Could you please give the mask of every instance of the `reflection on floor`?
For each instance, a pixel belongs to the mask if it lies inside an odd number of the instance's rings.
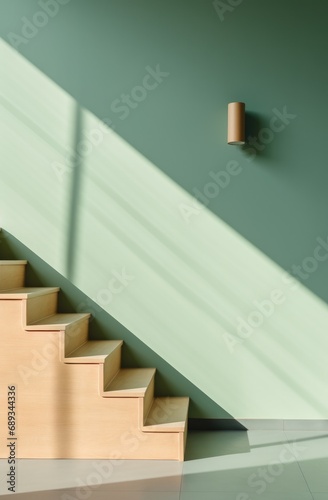
[[[265,500],[328,500],[328,432],[312,431],[224,431],[222,432],[191,432],[189,436],[185,462],[149,461],[33,460],[20,460],[17,464],[16,498],[24,500],[75,500],[79,499],[104,500]],[[3,500],[13,494],[7,491],[7,480],[8,464],[6,460],[0,460],[0,492]]]

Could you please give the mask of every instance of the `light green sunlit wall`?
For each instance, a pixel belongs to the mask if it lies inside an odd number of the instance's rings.
[[[1,45],[1,175],[0,224],[81,289],[235,418],[328,418],[327,391],[328,370],[325,363],[327,312],[327,260],[306,261],[312,267],[298,288],[282,274],[315,253],[319,238],[327,239],[327,181],[324,108],[327,71],[323,62],[327,47],[325,20],[328,8],[325,2],[295,2],[244,0],[221,19],[211,2],[70,1],[42,28],[18,48],[24,59],[5,43]],[[245,150],[226,146],[226,107],[230,100],[246,100],[251,131],[254,136],[285,108],[295,116],[252,160]],[[21,33],[23,15],[32,20],[40,5],[29,0],[1,3],[1,34],[7,42],[9,32]],[[147,80],[146,97],[122,110],[122,93],[141,97],[143,90],[133,90],[159,65],[164,76]],[[229,169],[234,172],[225,188],[206,188],[214,173]],[[107,284],[125,268],[122,291],[112,296]],[[193,201],[192,194],[205,191],[210,194],[207,209]],[[115,132],[103,125],[96,117],[112,120]],[[260,323],[259,327],[244,325],[248,319]],[[93,146],[83,143],[87,135]]]

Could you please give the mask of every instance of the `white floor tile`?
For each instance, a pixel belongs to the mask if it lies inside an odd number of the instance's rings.
[[[299,493],[295,494],[291,493],[283,493],[281,492],[272,494],[268,493],[264,493],[260,495],[256,494],[246,494],[239,497],[234,493],[230,492],[210,492],[202,493],[200,498],[200,492],[182,492],[181,495],[180,500],[313,500],[313,499],[310,493]]]
[[[312,459],[324,458],[328,458],[328,433],[325,431],[284,431],[287,437],[289,442],[294,444],[302,448],[301,455],[301,459],[307,460]]]
[[[217,433],[217,445],[220,449],[220,439],[222,443],[222,448],[216,457],[212,445],[201,440],[201,435],[192,436],[189,445],[189,457],[197,457],[196,446],[202,446],[203,454],[206,457],[206,444],[210,447],[209,458],[188,460],[184,463],[182,485],[182,491],[213,492],[211,491],[234,492],[242,497],[242,493],[257,495],[294,492],[307,494],[309,490],[297,462],[295,447],[289,444],[284,431],[253,431],[245,433],[239,432]],[[247,435],[247,444],[244,440]]]
[[[14,498],[17,500],[76,500],[84,498],[84,499],[97,500],[179,500],[179,492],[153,492],[131,491],[111,492],[109,497],[108,492],[100,491],[96,489],[84,491],[84,495],[78,496],[75,490],[68,489],[64,490],[59,490],[36,492],[17,494],[13,497],[9,495],[0,496],[2,500],[7,500]]]
[[[303,461],[300,462],[300,466],[309,487],[310,491],[318,493],[319,492],[328,494],[328,458],[322,459]]]
[[[256,467],[244,467],[227,470],[221,470],[220,465],[208,472],[204,471],[201,472],[196,470],[192,473],[184,473],[182,483],[182,491],[190,491],[207,492],[214,491],[242,493],[253,493],[259,496],[265,493],[287,492],[302,493],[307,493],[308,489],[307,485],[297,463],[283,465],[263,462],[263,464]]]
[[[55,489],[85,487],[97,487],[97,490],[116,491],[166,491],[176,492],[180,491],[182,468],[182,463],[171,461],[137,461],[127,460],[117,461],[95,460],[18,460],[17,465],[17,492],[44,491]],[[0,470],[5,474],[6,462],[2,461]]]
[[[286,434],[290,442],[294,445],[300,448],[298,460],[299,464],[310,489],[310,491],[318,493],[328,493],[328,433],[324,431],[288,431]]]

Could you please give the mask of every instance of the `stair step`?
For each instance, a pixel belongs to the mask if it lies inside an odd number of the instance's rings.
[[[92,314],[86,313],[65,313],[47,314],[45,311],[45,315],[42,319],[38,319],[33,322],[29,322],[24,328],[26,331],[33,332],[41,331],[48,332],[64,332],[64,334],[60,341],[61,343],[61,361],[62,361],[88,341],[89,319]],[[32,318],[39,317],[38,313],[40,310],[37,304]],[[49,307],[53,307],[51,303]]]
[[[156,369],[152,368],[139,368],[135,369],[121,369],[113,380],[109,384],[106,388],[103,394],[104,397],[144,397],[147,390],[155,375]]]
[[[24,286],[25,268],[27,261],[23,260],[16,261],[8,260],[0,260],[0,290],[5,290]]]
[[[104,363],[107,357],[111,355],[114,351],[122,346],[123,341],[116,341],[97,340],[93,341],[89,341],[74,351],[65,359],[65,363],[82,363],[89,364],[96,363],[94,364]]]
[[[57,314],[44,318],[33,323],[25,326],[25,329],[29,331],[63,331],[69,328],[73,325],[79,322],[90,318],[91,314],[87,313],[80,313],[82,314],[74,313]]]
[[[15,288],[7,290],[0,291],[0,299],[26,299],[33,298],[57,292],[61,289],[58,287],[43,287],[37,288],[21,287],[19,288]]]
[[[26,325],[31,325],[45,318],[48,318],[55,315],[57,312],[58,292],[60,291],[60,287],[48,287],[28,288],[19,288],[15,290],[11,290],[2,294],[0,292],[0,298],[22,299],[23,305],[23,320]]]
[[[186,426],[188,414],[189,398],[185,397],[163,397],[159,398],[155,398],[153,402],[152,406],[146,419],[146,423],[143,427],[143,432],[183,432],[186,430]]]
[[[0,260],[0,266],[18,265],[26,265],[27,263],[27,261],[25,260]]]

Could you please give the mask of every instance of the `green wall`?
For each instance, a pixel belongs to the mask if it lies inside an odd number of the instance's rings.
[[[46,3],[53,17],[37,14],[46,10],[34,1],[3,0],[0,5],[0,27],[3,40],[16,44],[24,59],[3,43],[0,88],[2,94],[0,224],[88,296],[190,382],[218,406],[209,406],[207,416],[222,416],[225,411],[236,418],[328,418],[326,348],[328,262],[325,258],[327,231],[325,91],[327,87],[326,53],[328,42],[326,30],[327,2],[238,0],[212,3],[205,1],[77,1]],[[246,101],[248,134],[255,146],[233,147],[226,144],[226,103],[235,100]],[[108,284],[123,267],[132,278],[118,294],[109,292]],[[283,274],[284,269],[295,274],[302,285],[298,287]],[[28,26],[23,16],[37,24],[47,21],[44,27]],[[194,194],[206,203],[206,209],[192,200]],[[105,120],[116,132],[106,129],[96,117]],[[259,326],[245,326],[250,317]],[[153,77],[157,65],[164,74]],[[84,143],[86,137],[93,141],[92,148]],[[285,108],[285,118],[277,120]]]

